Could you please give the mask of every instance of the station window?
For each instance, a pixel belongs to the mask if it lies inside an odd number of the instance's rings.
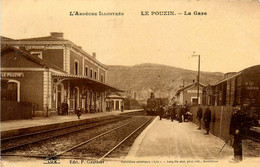
[[[104,82],[104,76],[105,75],[101,74],[101,82]]]
[[[191,101],[192,105],[194,105],[198,104],[198,98],[196,97],[191,97]],[[199,103],[200,105],[200,102]]]
[[[75,75],[79,75],[79,63],[76,59],[74,62],[74,73]]]
[[[93,78],[93,69],[90,68],[90,78]]]
[[[95,71],[94,74],[94,78],[97,79],[97,71]]]
[[[38,58],[42,59],[42,52],[31,52],[31,55],[37,56]]]
[[[85,76],[88,76],[88,67],[86,65],[85,70]]]

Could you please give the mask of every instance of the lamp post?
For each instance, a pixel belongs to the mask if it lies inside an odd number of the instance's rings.
[[[192,57],[198,57],[198,74],[197,79],[198,83],[197,92],[197,106],[199,103],[199,88],[200,82],[199,84],[200,78],[200,55],[192,55]],[[193,53],[195,53],[194,51]]]

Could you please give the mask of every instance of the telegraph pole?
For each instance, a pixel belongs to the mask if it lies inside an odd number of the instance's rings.
[[[197,80],[198,84],[197,91],[197,106],[199,103],[199,93],[200,79],[200,55],[192,55],[194,58],[195,56],[198,57],[198,73]],[[193,53],[195,53],[194,51]]]

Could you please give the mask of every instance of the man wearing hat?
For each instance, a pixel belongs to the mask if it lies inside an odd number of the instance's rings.
[[[197,113],[197,118],[199,122],[199,126],[198,130],[201,130],[201,122],[202,116],[203,114],[201,105],[199,103]]]
[[[241,107],[238,105],[237,105],[233,107],[233,114],[231,118],[229,134],[234,136],[232,137],[234,138],[232,146],[234,150],[234,158],[233,160],[238,162],[241,161],[242,161],[242,140],[245,136],[246,135],[247,123],[247,116],[245,112],[241,111]]]
[[[205,124],[206,131],[205,135],[209,135],[210,126],[211,118],[211,110],[209,108],[209,104],[206,108],[204,115],[204,119],[203,117],[204,121],[204,125]]]

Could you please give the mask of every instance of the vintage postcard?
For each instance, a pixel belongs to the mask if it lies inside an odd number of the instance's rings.
[[[260,0],[136,0],[130,1],[110,0],[2,0],[0,17],[1,35],[1,167],[43,166],[82,167],[88,166],[109,167],[119,166],[126,167],[165,167],[169,166],[184,167],[208,167],[237,166],[256,167],[260,162]]]

